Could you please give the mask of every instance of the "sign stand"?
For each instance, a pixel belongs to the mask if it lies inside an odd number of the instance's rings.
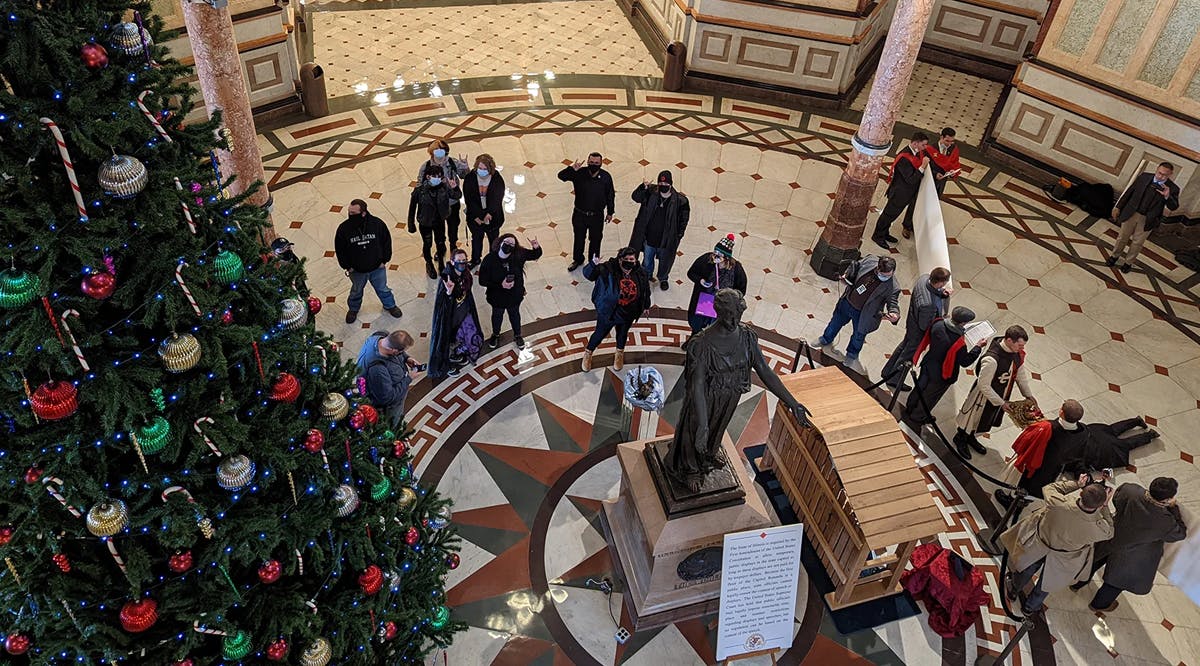
[[[731,655],[721,662],[726,666],[732,662],[748,659],[764,655],[770,655],[772,666],[777,665],[777,654],[781,652],[781,648],[773,648],[771,649],[763,650],[736,655]]]

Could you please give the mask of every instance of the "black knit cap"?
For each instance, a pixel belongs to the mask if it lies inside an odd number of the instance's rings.
[[[673,179],[670,170],[664,170],[659,173],[657,182],[662,183],[664,182],[669,184],[673,183]]]

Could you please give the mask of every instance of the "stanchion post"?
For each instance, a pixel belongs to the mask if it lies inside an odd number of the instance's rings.
[[[1026,616],[1016,632],[998,655],[994,655],[987,653],[982,654],[974,661],[975,666],[997,666],[1005,662],[1019,644],[1024,637],[1034,626],[1034,614]]]
[[[790,372],[795,374],[799,369],[802,355],[807,359],[810,369],[815,368],[815,364],[813,360],[810,347],[805,339],[801,338],[799,342]]]
[[[997,541],[999,534],[1005,530],[1014,516],[1018,512],[1026,505],[1030,503],[1023,489],[1019,488],[1013,491],[1014,496],[1013,501],[1009,504],[1003,517],[996,528],[985,528],[976,533],[976,539],[981,548],[990,555],[999,557],[1005,550]]]

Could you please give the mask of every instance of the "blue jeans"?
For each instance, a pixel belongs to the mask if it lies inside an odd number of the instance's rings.
[[[351,283],[351,289],[347,302],[347,306],[350,311],[357,312],[361,308],[365,284],[369,281],[385,309],[390,309],[396,306],[394,297],[387,284],[386,268],[380,267],[368,273],[351,271],[350,275]]]
[[[645,244],[643,247],[643,268],[648,275],[653,275],[655,259],[657,256],[659,264],[658,280],[663,281],[668,280],[668,276],[663,269],[664,265],[663,260],[666,250]]]
[[[860,331],[859,322],[861,311],[855,308],[844,298],[839,298],[830,321],[821,336],[821,340],[827,343],[832,343],[841,329],[848,323],[853,323],[853,332],[846,349],[846,357],[849,361],[857,358],[865,342],[866,333]]]

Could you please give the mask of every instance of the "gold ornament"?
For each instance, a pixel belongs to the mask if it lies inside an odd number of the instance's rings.
[[[238,454],[224,458],[217,468],[217,481],[220,486],[228,490],[238,490],[248,485],[254,477],[256,466],[246,455]]]
[[[304,666],[325,666],[330,660],[332,656],[331,646],[328,640],[323,637],[319,637],[305,649],[300,658],[300,663]]]
[[[129,518],[125,503],[121,500],[109,498],[97,504],[90,509],[86,518],[86,525],[89,532],[98,537],[107,537],[115,535],[127,526]]]
[[[286,330],[293,330],[301,327],[306,323],[308,315],[308,309],[306,303],[298,299],[286,299],[281,302],[281,310],[280,325]]]
[[[415,502],[417,498],[416,494],[410,487],[404,487],[401,491],[399,502],[400,507],[405,508],[410,508]]]
[[[201,357],[201,350],[200,345],[196,338],[190,334],[179,335],[173,332],[171,338],[163,341],[160,345],[158,353],[163,362],[165,369],[171,373],[181,373],[196,367]]]
[[[207,539],[212,539],[215,534],[215,530],[211,520],[206,516],[201,516],[197,521],[197,525],[203,537]]]
[[[343,484],[336,489],[333,495],[333,503],[337,511],[338,517],[345,517],[353,513],[359,505],[359,499],[355,490],[352,486]]]
[[[346,417],[349,412],[349,404],[345,396],[331,391],[324,399],[321,407],[323,415],[328,419],[332,421],[340,420]]]

